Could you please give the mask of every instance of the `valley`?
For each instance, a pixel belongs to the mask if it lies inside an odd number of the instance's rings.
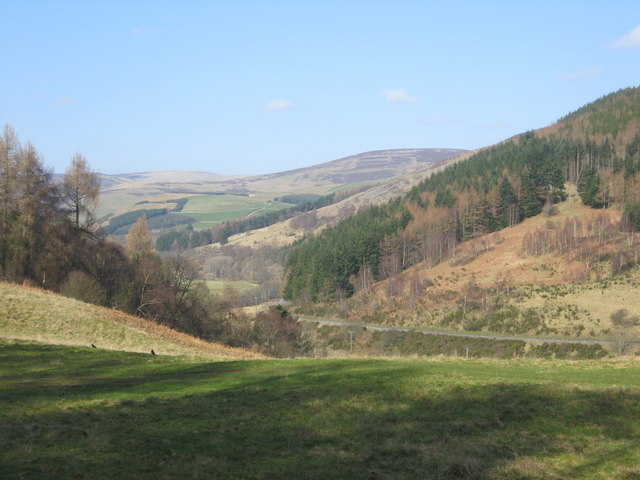
[[[283,281],[291,283],[295,244],[308,243],[362,215],[364,209],[379,208],[383,215],[405,216],[409,223],[398,234],[390,230],[359,254],[366,259],[360,266],[345,258],[315,260],[323,264],[351,262],[348,275],[323,286],[315,279],[316,293],[297,286],[293,295],[285,288],[293,312],[302,315],[318,315],[352,323],[415,329],[437,329],[452,332],[601,340],[611,353],[637,353],[636,342],[640,337],[640,323],[634,320],[640,308],[636,293],[640,280],[637,267],[638,247],[635,234],[618,233],[623,216],[621,205],[602,210],[584,204],[584,194],[576,176],[592,162],[603,163],[592,156],[583,160],[585,137],[579,132],[615,118],[615,108],[625,109],[624,136],[604,134],[595,137],[605,146],[593,145],[611,168],[615,157],[636,150],[621,150],[614,141],[632,142],[637,89],[628,89],[610,95],[560,120],[557,126],[548,127],[472,152],[436,149],[382,151],[370,152],[294,171],[260,176],[231,177],[186,172],[146,173],[108,179],[102,195],[122,194],[149,199],[124,208],[130,226],[144,211],[162,214],[148,219],[152,237],[164,255],[181,255],[199,265],[198,277],[212,285],[239,286],[226,291],[238,305],[253,313],[283,295]],[[456,168],[463,172],[469,162],[488,162],[492,155],[518,155],[522,149],[557,149],[553,156],[575,156],[553,179],[543,180],[530,207],[523,205],[528,181],[533,181],[531,170],[510,172],[507,159],[493,172],[503,178],[501,190],[478,192],[450,193],[452,187],[428,187],[431,176],[444,177]],[[166,216],[163,209],[172,210],[171,216],[189,220],[189,224],[172,226],[155,221]],[[124,242],[128,229],[126,224],[114,233]],[[550,181],[555,182],[554,193],[541,193]],[[545,194],[553,204],[542,212]],[[550,244],[560,241],[569,242],[559,250]],[[304,267],[305,276],[322,270]],[[336,247],[344,255],[351,255],[348,248]],[[613,267],[616,257],[624,265]],[[155,187],[159,196],[148,196]],[[221,296],[220,286],[212,291]],[[450,195],[443,202],[440,193]]]
[[[295,171],[254,177],[232,177],[190,172],[158,172],[102,177],[102,217],[91,212],[95,174],[76,156],[73,173],[53,181],[6,128],[2,143],[17,178],[31,178],[20,169],[39,172],[39,183],[4,182],[8,193],[0,246],[0,263],[6,283],[0,283],[0,436],[9,447],[0,452],[1,478],[88,478],[87,470],[99,470],[93,477],[175,478],[191,471],[195,478],[472,478],[493,480],[546,478],[629,479],[638,477],[638,359],[640,355],[640,226],[640,133],[640,118],[629,114],[640,101],[637,88],[613,93],[560,120],[559,124],[474,151],[414,149],[371,152]],[[69,194],[87,186],[87,202]]]
[[[640,13],[638,0],[582,2],[274,1],[141,1],[133,2],[2,2],[0,26],[4,58],[0,101],[0,480],[640,480]]]

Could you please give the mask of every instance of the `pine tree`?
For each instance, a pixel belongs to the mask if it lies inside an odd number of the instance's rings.
[[[503,228],[511,225],[514,223],[513,218],[513,213],[512,213],[517,206],[517,199],[511,184],[506,176],[504,176],[500,185],[499,190],[498,221],[499,228]]]
[[[582,172],[577,185],[577,190],[582,201],[585,205],[597,208],[602,207],[602,202],[599,196],[600,177],[595,167],[588,167]]]

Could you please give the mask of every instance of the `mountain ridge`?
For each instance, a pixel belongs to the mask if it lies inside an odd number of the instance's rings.
[[[98,216],[125,210],[132,207],[143,197],[147,200],[157,198],[164,200],[182,195],[193,195],[205,193],[253,194],[266,196],[293,193],[312,193],[324,195],[335,189],[351,184],[381,182],[424,166],[439,162],[446,158],[466,152],[463,150],[441,148],[421,148],[417,149],[394,149],[369,151],[318,164],[285,171],[259,175],[224,175],[215,173],[173,170],[154,172],[139,172],[127,174],[112,175],[100,174],[103,184]]]

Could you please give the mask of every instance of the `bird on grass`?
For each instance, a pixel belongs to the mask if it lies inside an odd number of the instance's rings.
[[[151,351],[151,355],[156,355],[155,351],[152,349]]]
[[[93,348],[97,348],[97,346],[96,345],[92,343],[91,346]]]

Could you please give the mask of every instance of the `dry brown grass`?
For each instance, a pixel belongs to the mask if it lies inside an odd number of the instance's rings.
[[[532,292],[523,298],[511,298],[506,292],[503,300],[523,310],[533,308],[545,316],[547,325],[563,334],[572,335],[580,328],[583,336],[615,337],[617,333],[610,317],[612,313],[621,308],[626,308],[631,315],[640,315],[640,271],[634,270],[623,276],[612,277],[609,264],[601,264],[589,270],[586,264],[569,255],[549,254],[538,256],[526,255],[523,251],[523,238],[538,228],[558,228],[568,219],[577,218],[585,221],[595,215],[608,215],[612,223],[620,221],[621,211],[614,209],[596,211],[582,205],[574,189],[569,189],[570,199],[558,205],[558,214],[548,218],[542,214],[483,238],[461,244],[458,248],[457,260],[451,259],[430,268],[423,264],[413,266],[394,279],[393,292],[400,297],[410,297],[415,277],[433,282],[416,301],[429,312],[437,312],[452,307],[461,301],[463,291],[473,277],[480,288],[495,292],[497,284],[501,282]],[[417,326],[431,321],[407,311],[400,314],[395,323]],[[374,286],[378,304],[385,304],[390,289],[385,281]],[[640,336],[640,327],[625,328],[625,334],[635,338]],[[483,242],[490,247],[476,256],[472,252],[484,250],[474,248],[473,242]],[[551,286],[563,286],[563,292],[559,296],[552,292]],[[467,262],[459,262],[460,258],[467,258]],[[568,317],[569,310],[577,313]]]
[[[408,294],[409,280],[416,272],[423,278],[431,279],[435,284],[429,291],[437,294],[449,289],[459,291],[474,275],[479,285],[486,287],[493,285],[498,280],[507,276],[514,285],[532,284],[537,285],[552,285],[572,282],[585,277],[586,269],[582,262],[567,262],[567,259],[551,254],[537,257],[524,255],[522,249],[523,240],[526,235],[537,228],[544,226],[549,221],[558,224],[570,217],[586,217],[593,214],[593,210],[579,204],[579,200],[571,199],[559,206],[559,213],[555,216],[547,218],[542,214],[526,220],[521,223],[487,236],[489,250],[472,259],[468,263],[457,265],[452,258],[428,269],[424,264],[419,264],[407,270],[399,277],[400,283],[405,285]],[[462,244],[458,247],[459,255],[465,255],[466,251],[473,248],[471,241]],[[620,212],[607,209],[606,213],[615,219],[619,219]],[[385,286],[385,282],[381,282],[377,287],[377,292],[381,294]]]

